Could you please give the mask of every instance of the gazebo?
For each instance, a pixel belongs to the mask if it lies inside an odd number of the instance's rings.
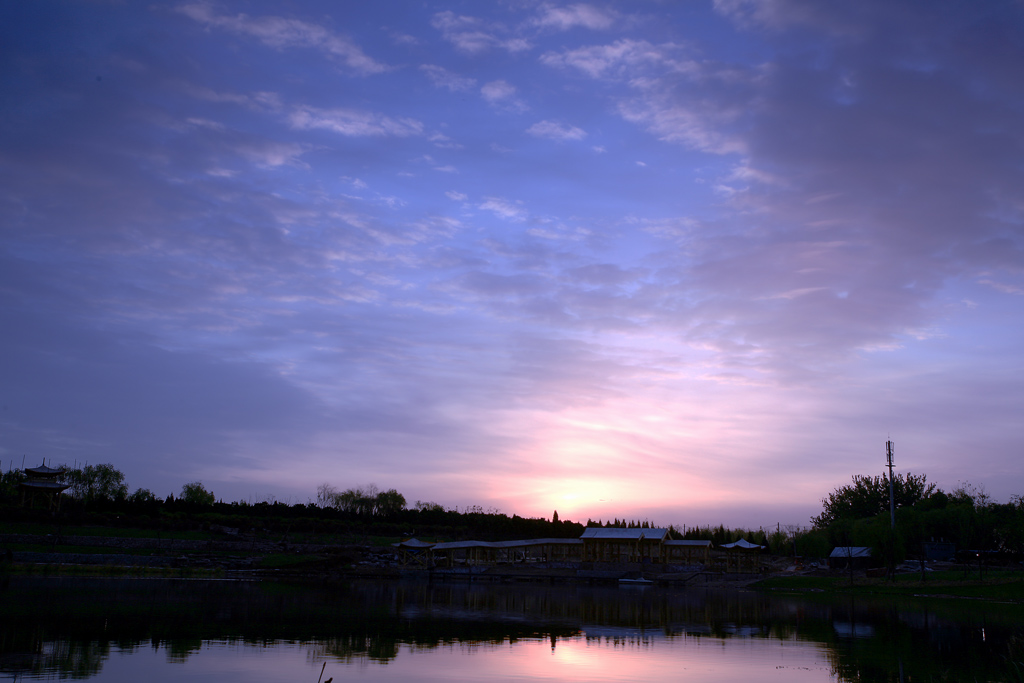
[[[721,550],[725,551],[725,572],[730,573],[759,572],[761,567],[760,552],[766,548],[741,538],[735,542],[718,546]]]
[[[424,542],[414,538],[410,538],[397,543],[391,544],[397,549],[399,560],[404,567],[411,564],[421,566],[428,569],[432,564],[432,559],[431,550],[437,544],[429,542]]]
[[[44,464],[38,467],[24,469],[27,476],[26,480],[20,483],[22,505],[34,505],[37,500],[44,499],[49,510],[60,509],[61,493],[71,485],[59,482],[59,478],[64,472],[63,468],[51,468]]]

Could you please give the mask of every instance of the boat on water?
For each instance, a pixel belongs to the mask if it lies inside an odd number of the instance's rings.
[[[621,587],[623,585],[630,586],[640,586],[653,585],[654,581],[648,579],[642,578],[621,578],[618,580]]]

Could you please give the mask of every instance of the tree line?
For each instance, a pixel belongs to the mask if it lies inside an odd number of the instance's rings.
[[[926,543],[941,542],[953,544],[958,551],[1003,555],[1008,558],[1024,556],[1024,500],[1018,494],[1005,503],[997,503],[983,490],[966,482],[947,492],[927,481],[926,474],[894,474],[892,481],[895,516],[895,530],[891,526],[888,476],[854,475],[850,484],[839,486],[822,499],[822,512],[811,519],[813,527],[804,534],[804,541],[819,546],[868,546],[891,564],[907,559],[924,557]]]
[[[138,505],[162,502],[150,489],[138,488],[130,494],[125,475],[112,464],[105,463],[94,465],[87,464],[80,467],[62,467],[57,481],[68,487],[63,494],[74,503],[91,506],[125,503]],[[198,480],[183,485],[178,500],[185,504],[197,506],[210,506],[216,501],[215,495]],[[28,475],[24,470],[12,468],[0,476],[0,499],[12,500],[18,497],[20,484],[28,480]],[[175,501],[174,495],[170,494],[166,500]]]
[[[567,520],[522,517],[476,506],[446,507],[431,501],[415,501],[410,507],[404,495],[393,488],[382,490],[372,483],[340,490],[327,483],[318,486],[315,497],[304,503],[289,504],[271,499],[255,503],[242,500],[226,503],[220,500],[199,481],[186,483],[177,496],[158,497],[151,490],[140,488],[130,493],[124,474],[110,463],[63,469],[59,481],[68,486],[57,521],[64,523],[191,529],[217,526],[282,532],[286,534],[305,533],[365,537],[398,537],[418,535],[427,538],[464,540],[473,539],[511,540],[520,538],[579,537],[584,525]],[[55,513],[48,509],[26,509],[21,506],[19,485],[28,478],[24,470],[12,469],[0,475],[0,507],[10,521],[49,518]]]
[[[406,508],[406,498],[394,488],[382,492],[373,484],[354,487],[343,491],[339,491],[328,483],[324,483],[317,488],[316,505],[322,508],[332,508],[337,510],[368,517],[378,517],[389,518],[394,516]]]
[[[162,499],[143,487],[130,492],[125,475],[110,463],[62,469],[61,481],[68,486],[63,507],[66,514],[116,513],[154,518],[164,515],[209,513],[224,517],[218,524],[246,526],[248,519],[276,519],[286,528],[335,529],[343,533],[369,533],[382,536],[418,535],[460,539],[508,540],[517,538],[580,537],[585,526],[655,528],[654,521],[637,519],[587,520],[586,525],[559,518],[556,510],[550,520],[506,515],[497,510],[471,506],[459,510],[431,501],[408,502],[396,488],[380,489],[374,483],[339,489],[328,483],[320,484],[313,499],[292,505],[270,500],[257,503],[220,501],[199,481],[186,482],[176,497],[172,494]],[[717,546],[742,538],[769,547],[773,553],[825,558],[835,546],[870,546],[892,563],[923,555],[925,542],[950,542],[958,549],[1024,556],[1024,500],[1016,495],[1006,503],[995,502],[982,490],[965,483],[947,492],[928,482],[924,474],[898,473],[893,478],[896,530],[890,530],[888,476],[855,475],[850,484],[840,486],[822,498],[822,511],[811,519],[811,528],[728,529],[722,525],[698,527],[668,526],[670,539],[708,540]],[[27,478],[24,471],[13,468],[0,475],[0,505],[10,510],[19,506],[19,484]],[[299,517],[314,521],[299,524]]]

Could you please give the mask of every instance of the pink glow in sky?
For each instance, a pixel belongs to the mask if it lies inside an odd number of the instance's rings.
[[[896,464],[948,489],[968,480],[1001,502],[1024,492],[1024,77],[1024,7],[1019,3],[729,1],[673,3],[248,2],[88,3],[42,1],[0,8],[4,103],[0,133],[0,455],[4,464],[110,462],[161,497],[198,478],[223,499],[309,500],[323,481],[341,488],[372,482],[416,499],[531,516],[649,518],[659,524],[805,525],[827,492],[858,474],[882,473],[885,440],[896,442]]]

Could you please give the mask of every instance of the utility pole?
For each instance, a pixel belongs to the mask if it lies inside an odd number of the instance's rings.
[[[895,529],[894,497],[893,478],[893,457],[893,442],[889,439],[886,443],[887,465],[889,472],[889,487],[890,507],[891,529]]]

